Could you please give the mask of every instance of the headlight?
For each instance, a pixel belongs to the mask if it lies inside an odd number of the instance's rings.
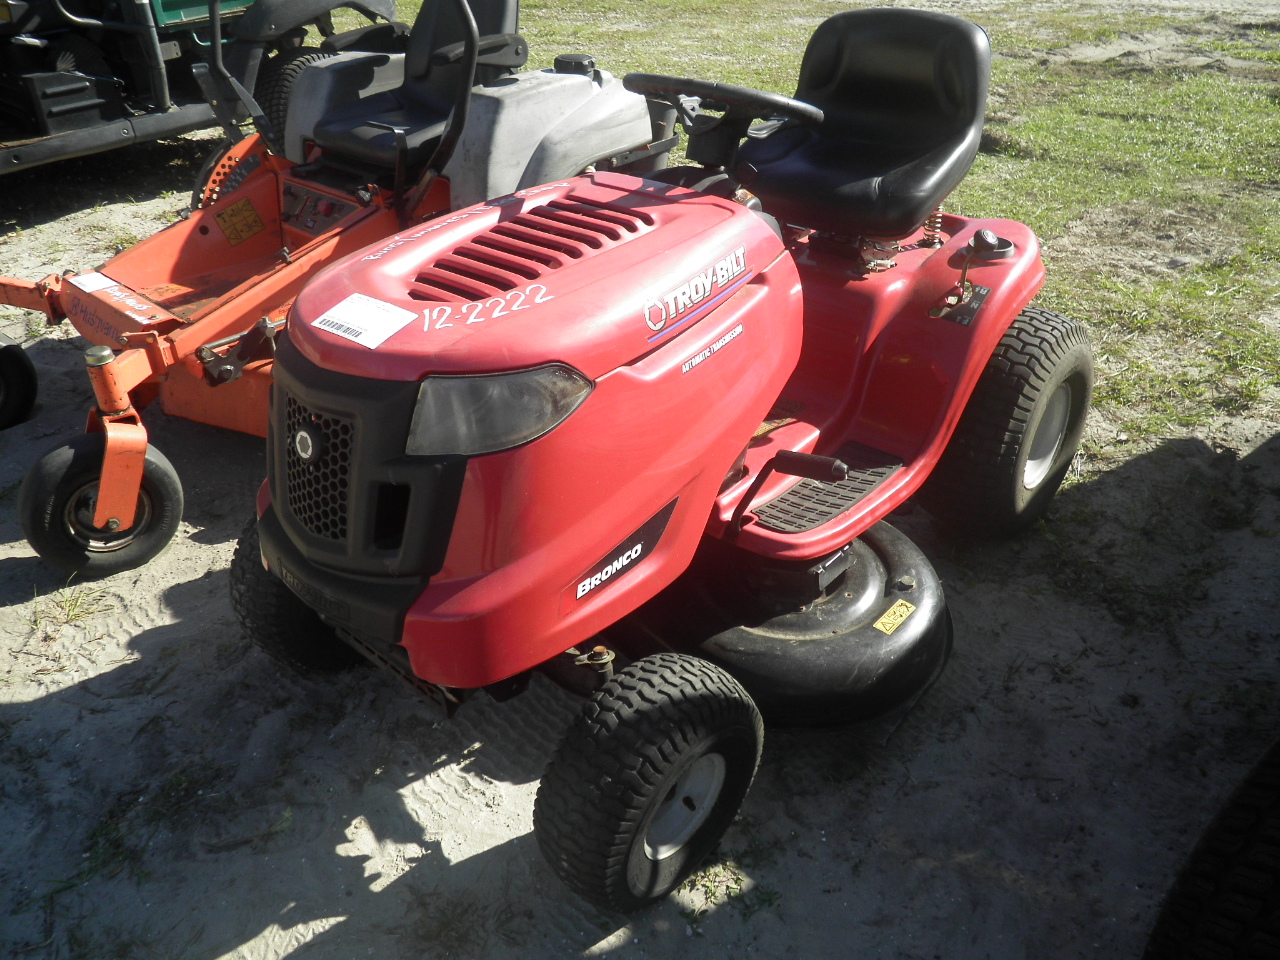
[[[574,369],[558,363],[512,373],[471,376],[428,376],[421,384],[405,452],[410,455],[476,455],[508,449],[541,437],[567,418],[591,392],[594,384]]]

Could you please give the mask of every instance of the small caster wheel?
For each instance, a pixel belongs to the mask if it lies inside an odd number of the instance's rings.
[[[255,519],[250,521],[237,545],[230,568],[230,586],[231,602],[244,636],[278,662],[303,675],[336,673],[367,662],[361,654],[341,640],[329,626],[279,579],[262,566],[257,523]]]
[[[22,483],[18,498],[19,520],[29,543],[42,558],[67,572],[98,578],[143,565],[162,551],[175,535],[183,511],[183,491],[178,475],[166,457],[152,445],[147,448],[135,519],[129,527],[110,531],[93,526],[93,522],[106,439],[101,433],[81,435],[50,451],[32,466]]]
[[[753,780],[762,751],[763,727],[759,712],[744,688],[723,669],[700,658],[665,652],[639,660],[617,673],[589,700],[564,737],[542,778],[534,808],[535,835],[545,858],[567,886],[583,898],[603,908],[631,912],[665,897],[693,872],[718,843],[740,807]]]
[[[38,380],[34,365],[21,346],[7,336],[0,334],[0,429],[5,429],[25,421],[29,418],[38,395]]]

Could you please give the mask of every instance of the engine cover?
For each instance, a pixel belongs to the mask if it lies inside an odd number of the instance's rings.
[[[496,372],[560,361],[595,379],[693,329],[720,306],[752,283],[785,252],[781,243],[762,219],[732,202],[664,184],[616,174],[599,173],[526,190],[427,222],[327,268],[308,284],[295,303],[289,335],[309,359],[331,370],[379,379],[416,381],[427,375]]]
[[[690,564],[724,479],[777,398],[800,357],[802,318],[797,267],[766,221],[738,204],[671,186],[615,174],[595,174],[536,188],[424,224],[357,254],[317,276],[297,298],[289,338],[312,363],[336,372],[380,380],[367,393],[434,374],[491,373],[562,361],[591,378],[595,388],[576,410],[548,434],[514,449],[468,458],[443,560],[420,596],[404,612],[401,642],[418,677],[450,687],[481,687],[535,666],[594,635],[669,585]],[[314,585],[356,610],[369,594],[351,554],[368,548],[356,543],[320,558]],[[366,457],[367,432],[405,431],[402,416],[353,427],[351,457]],[[351,411],[335,396],[322,413],[345,418]],[[386,464],[392,473],[416,458],[398,456]],[[333,578],[350,564],[350,589]],[[426,530],[405,529],[405,545]],[[272,484],[277,505],[283,493],[276,475]],[[374,496],[353,487],[353,498]]]

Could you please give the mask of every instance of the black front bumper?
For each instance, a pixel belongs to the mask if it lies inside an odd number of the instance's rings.
[[[273,503],[283,530],[307,559],[321,566],[356,576],[416,577],[436,574],[444,563],[468,459],[460,456],[423,457],[406,455],[405,448],[419,388],[418,382],[386,381],[333,372],[311,362],[284,336],[279,339],[275,358],[268,435],[268,475]],[[301,449],[298,443],[299,432],[308,434]],[[304,460],[300,449],[312,455]]]
[[[385,653],[391,653],[401,639],[405,614],[425,589],[428,577],[404,577],[364,576],[326,568],[311,561],[285,531],[273,503],[257,521],[263,558],[270,570],[328,623],[346,630]]]

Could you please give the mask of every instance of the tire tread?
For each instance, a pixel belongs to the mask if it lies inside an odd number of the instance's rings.
[[[235,548],[229,574],[230,598],[243,634],[279,663],[304,676],[325,673],[335,673],[364,662],[363,656],[342,641],[330,627],[283,583],[262,567],[256,518],[249,522]]]
[[[278,141],[282,142],[285,135],[289,98],[293,85],[308,66],[333,56],[313,47],[297,47],[282,51],[268,60],[255,88],[255,96],[268,120]]]
[[[1026,527],[1042,513],[1070,463],[1069,458],[1051,473],[1040,486],[1049,493],[1036,492],[1033,506],[1017,517],[1000,491],[1019,482],[1016,472],[1018,454],[1039,397],[1051,381],[1055,370],[1078,350],[1089,356],[1089,338],[1084,324],[1042,307],[1028,306],[1018,315],[999,341],[973,391],[948,446],[920,493],[921,502],[943,521],[971,532],[1004,535]]]
[[[1212,822],[1192,852],[1163,903],[1144,955],[1144,960],[1271,960],[1280,954],[1280,740],[1268,751]]]
[[[537,794],[534,815],[535,834],[546,859],[568,887],[585,899],[607,909],[627,910],[637,906],[626,890],[625,876],[630,841],[624,825],[633,825],[644,816],[645,804],[636,797],[655,788],[681,749],[696,743],[703,732],[741,724],[753,728],[758,746],[763,736],[763,724],[753,702],[741,685],[721,668],[698,658],[674,654],[660,654],[642,659],[616,675],[583,707],[548,766]]]

